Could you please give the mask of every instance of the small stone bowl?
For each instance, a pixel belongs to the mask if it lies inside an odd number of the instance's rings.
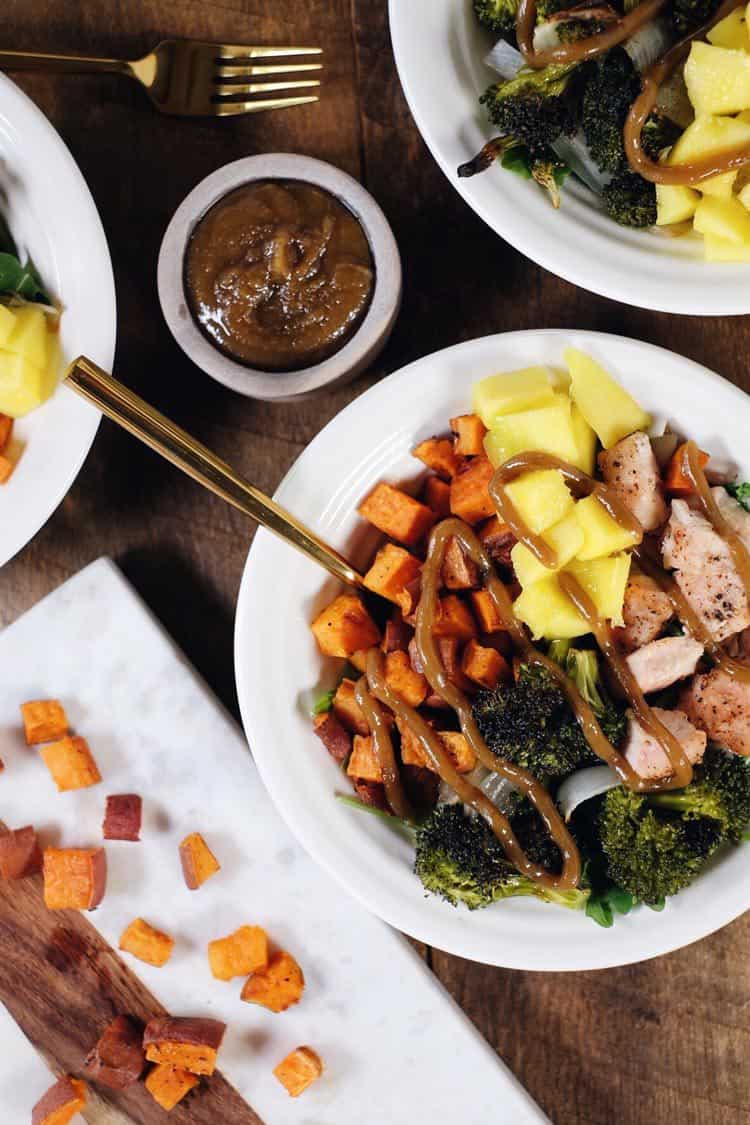
[[[245,158],[223,166],[199,183],[179,206],[167,228],[160,249],[157,274],[159,298],[165,320],[177,343],[195,364],[218,381],[244,395],[265,400],[289,401],[352,379],[371,364],[389,339],[400,307],[402,288],[402,273],[399,252],[391,227],[377,202],[356,180],[328,163],[295,154],[269,154]],[[335,353],[320,363],[289,372],[273,372],[251,367],[229,357],[209,341],[191,315],[185,288],[184,253],[196,224],[213,205],[230,192],[255,180],[296,180],[315,185],[337,197],[359,221],[369,242],[374,265],[374,287],[368,311],[352,337]]]

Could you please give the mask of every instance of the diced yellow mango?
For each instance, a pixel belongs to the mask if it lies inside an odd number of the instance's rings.
[[[704,237],[704,246],[705,260],[712,262],[739,262],[750,261],[750,245],[739,245],[707,233]]]
[[[656,184],[657,215],[657,226],[664,226],[684,221],[692,217],[700,197],[698,192],[688,187],[673,185],[666,185]]]
[[[49,358],[47,320],[44,313],[39,307],[25,306],[16,310],[14,327],[3,347],[7,350],[23,356],[38,369],[45,369]]]
[[[702,194],[722,199],[731,198],[733,187],[737,177],[737,171],[731,171],[714,176],[697,184],[697,190]]]
[[[578,452],[577,457],[572,463],[578,468],[590,475],[594,474],[597,439],[596,434],[584,417],[578,406],[574,403],[571,408],[571,421]]]
[[[16,322],[16,317],[12,309],[4,305],[0,304],[0,348],[6,348],[8,339],[14,329]]]
[[[733,50],[699,41],[693,41],[684,69],[684,77],[689,98],[697,117],[713,114],[732,114],[750,108],[750,55],[744,50]]]
[[[583,532],[583,542],[577,553],[577,558],[582,561],[597,559],[634,546],[641,542],[642,535],[621,526],[605,509],[593,495],[579,501],[575,506],[575,514]]]
[[[495,467],[519,453],[529,451],[539,451],[549,453],[569,462],[574,462],[578,452],[571,422],[571,403],[567,395],[555,394],[550,404],[538,408],[497,417],[484,440],[485,450],[489,459]]]
[[[525,472],[506,486],[505,491],[516,511],[528,528],[535,534],[539,534],[560,521],[574,506],[573,498],[560,471],[553,469]]]
[[[575,348],[566,348],[565,359],[571,373],[571,396],[586,420],[596,433],[606,450],[622,438],[638,430],[648,430],[651,424],[651,418],[622,386],[618,383],[591,357]]]
[[[523,590],[514,603],[513,607],[515,616],[528,626],[534,638],[573,638],[590,633],[590,627],[569,599],[560,588],[557,579],[554,575],[538,581]]]
[[[737,118],[709,115],[696,118],[685,130],[675,143],[670,152],[668,160],[669,165],[693,162],[750,143],[750,122]]]
[[[750,40],[748,36],[748,29],[745,9],[738,7],[706,33],[706,38],[712,45],[737,50],[750,50]]]
[[[750,181],[742,187],[737,194],[737,199],[746,209],[750,210]]]
[[[694,220],[695,230],[703,234],[710,234],[736,245],[750,245],[750,214],[736,198],[724,200],[706,197],[701,200],[696,210]]]
[[[554,391],[566,394],[569,394],[570,384],[570,373],[563,367],[550,368],[550,375]]]
[[[473,411],[479,415],[485,425],[490,429],[498,416],[532,409],[552,402],[554,392],[549,371],[546,367],[536,366],[512,372],[498,374],[486,378],[474,384],[472,395]]]
[[[49,364],[45,371],[33,365],[25,356],[0,349],[0,412],[14,418],[21,417],[37,407],[51,395],[56,381],[56,373]]]
[[[563,519],[543,533],[542,538],[556,553],[558,559],[554,568],[546,568],[524,544],[516,543],[511,551],[511,559],[516,577],[523,588],[533,584],[565,566],[574,559],[583,542],[583,531],[575,515],[575,511],[570,511]]]
[[[570,563],[566,570],[572,573],[594,604],[600,617],[618,626],[624,625],[622,613],[626,586],[630,571],[631,559],[629,555],[618,554],[612,557],[585,562],[578,561]]]

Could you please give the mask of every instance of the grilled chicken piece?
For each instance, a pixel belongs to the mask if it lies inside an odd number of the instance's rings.
[[[629,731],[623,752],[628,762],[642,778],[659,778],[668,776],[672,771],[668,757],[657,740],[647,733],[631,713]],[[656,716],[680,743],[689,761],[695,765],[703,759],[707,741],[706,734],[701,730],[697,730],[681,710],[667,710],[656,707],[652,709]]]
[[[699,642],[688,636],[672,636],[655,640],[627,656],[627,662],[637,681],[639,686],[644,693],[659,691],[693,674],[703,653],[703,647]]]
[[[734,531],[739,535],[746,547],[750,548],[750,513],[722,487],[714,487],[711,491],[721,513]]]
[[[670,599],[650,577],[639,573],[631,573],[625,592],[623,611],[624,627],[617,629],[617,639],[624,650],[630,652],[640,648],[658,637],[663,627],[674,615]]]
[[[674,577],[687,600],[716,641],[723,641],[746,628],[750,623],[750,610],[743,583],[736,569],[729,546],[702,515],[690,509],[684,500],[673,500],[672,511],[662,546],[664,565],[675,570]]]
[[[658,466],[650,440],[643,432],[636,432],[621,440],[611,448],[599,454],[598,463],[604,479],[640,523],[645,531],[652,531],[660,527],[667,519],[668,508],[661,491],[661,481]]]
[[[709,673],[697,675],[681,694],[680,705],[693,723],[706,733],[709,738],[737,754],[745,756],[750,755],[750,684],[730,675],[719,668],[714,668]]]

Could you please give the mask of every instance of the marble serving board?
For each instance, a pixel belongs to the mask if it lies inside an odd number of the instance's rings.
[[[69,847],[99,844],[105,794],[137,791],[145,799],[142,843],[107,842],[109,885],[102,907],[87,917],[114,948],[124,927],[138,914],[177,938],[172,960],[160,970],[122,956],[156,997],[174,1014],[212,1016],[229,1024],[219,1061],[224,1074],[269,1125],[381,1125],[457,1125],[488,1121],[526,1125],[547,1120],[403,938],[357,905],[299,848],[271,805],[240,731],[111,562],[101,558],[0,633],[0,753],[6,768],[0,779],[0,818],[12,826],[35,823],[44,840]],[[301,1004],[279,1016],[239,1001],[240,980],[223,984],[210,977],[206,943],[246,922],[263,925],[275,943],[292,951],[304,969],[307,985]],[[18,703],[45,696],[62,699],[74,729],[88,738],[104,780],[89,790],[58,794],[37,752],[24,746]],[[0,1120],[21,1125],[50,1076],[5,1011],[0,1008]],[[290,1049],[306,1042],[324,1058],[326,1075],[298,1100],[291,1100],[272,1075],[272,1068]],[[195,893],[184,887],[178,855],[178,842],[190,831],[201,831],[222,865],[221,872]]]

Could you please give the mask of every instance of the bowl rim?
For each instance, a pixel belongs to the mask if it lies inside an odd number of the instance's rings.
[[[395,236],[382,209],[370,193],[349,174],[324,161],[291,153],[271,153],[242,158],[220,167],[200,181],[183,200],[169,222],[160,247],[157,270],[157,284],[162,313],[177,344],[198,367],[224,385],[244,395],[271,401],[289,401],[355,377],[375,359],[390,335],[400,308],[402,289],[402,266]],[[337,197],[362,225],[371,248],[374,265],[375,282],[369,307],[359,327],[343,347],[322,362],[289,372],[271,372],[240,363],[219,350],[200,330],[191,314],[185,288],[184,261],[187,245],[195,226],[211,207],[235,189],[256,181],[270,179],[299,181],[317,186]]]

